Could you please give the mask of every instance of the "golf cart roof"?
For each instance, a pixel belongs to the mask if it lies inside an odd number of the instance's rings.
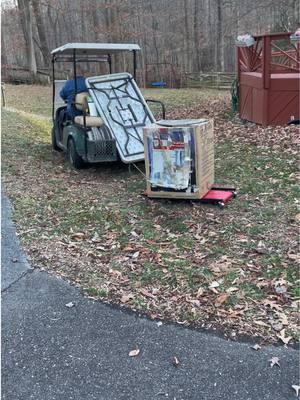
[[[122,51],[127,51],[140,50],[140,46],[136,44],[114,43],[69,43],[55,49],[50,53],[53,55],[72,55],[74,50],[76,50],[76,55],[105,55]]]

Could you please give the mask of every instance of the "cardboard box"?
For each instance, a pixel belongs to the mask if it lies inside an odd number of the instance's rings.
[[[145,160],[147,183],[147,195],[150,197],[173,198],[198,199],[202,198],[211,188],[214,182],[214,139],[213,120],[177,120],[175,121],[159,121],[144,128],[144,138]]]

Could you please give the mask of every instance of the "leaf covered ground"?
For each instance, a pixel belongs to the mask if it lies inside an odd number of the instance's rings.
[[[148,97],[163,99],[170,103],[168,118],[186,118],[211,117],[215,118],[216,152],[216,182],[237,185],[239,195],[223,210],[194,202],[146,199],[142,194],[145,187],[144,178],[136,171],[130,172],[124,164],[107,164],[89,168],[79,172],[70,169],[62,154],[52,152],[50,144],[50,122],[41,118],[4,111],[2,115],[2,166],[4,185],[15,209],[13,215],[23,245],[33,265],[59,276],[77,286],[89,296],[125,306],[155,318],[176,321],[182,324],[206,328],[220,329],[232,338],[242,335],[259,336],[262,342],[280,340],[286,344],[298,338],[299,312],[298,232],[299,224],[297,182],[297,127],[262,128],[253,124],[243,124],[227,115],[230,107],[228,94],[196,91],[189,96],[186,90],[151,91]],[[31,93],[32,88],[17,95],[18,87],[11,87],[16,100],[11,96],[10,106],[39,114],[50,115],[37,110],[43,104],[49,104],[51,98],[31,102],[29,109],[22,108],[20,101],[27,105],[30,100],[23,93]]]

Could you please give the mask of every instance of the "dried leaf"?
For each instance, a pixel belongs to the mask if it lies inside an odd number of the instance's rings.
[[[231,293],[235,292],[239,290],[239,288],[235,287],[229,287],[226,291],[227,293]]]
[[[139,290],[141,294],[142,294],[146,297],[154,299],[156,298],[154,295],[145,289],[144,290],[143,288]]]
[[[220,306],[228,299],[229,295],[225,293],[222,294],[215,299],[215,303],[214,303],[216,307],[219,307]]]
[[[124,303],[125,303],[134,298],[134,295],[130,293],[128,294],[124,294],[121,298],[121,302]]]
[[[213,281],[209,286],[210,289],[216,288],[220,286],[220,283],[217,281]]]
[[[269,306],[271,309],[275,309],[279,311],[282,311],[282,307],[277,303],[274,301],[266,299],[262,302],[265,306]]]
[[[172,360],[172,362],[175,367],[179,367],[180,363],[180,362],[176,356],[174,356]]]
[[[271,368],[276,365],[276,366],[280,367],[280,365],[279,361],[280,361],[278,357],[273,357],[269,360],[270,362],[270,364]]]
[[[99,250],[103,251],[107,251],[109,249],[104,248],[106,247],[101,246],[97,246],[96,249]]]
[[[71,239],[73,239],[77,241],[80,241],[84,239],[85,235],[83,232],[79,232],[75,233],[71,235]]]
[[[289,283],[283,278],[279,278],[281,279],[276,280],[274,283],[275,286],[285,286]]]
[[[275,289],[276,293],[279,294],[283,294],[287,292],[287,288],[284,286],[276,286]]]
[[[300,255],[298,254],[293,254],[289,253],[288,256],[290,259],[295,260],[298,264],[300,261]]]
[[[137,356],[140,352],[140,349],[136,348],[136,349],[130,351],[128,355],[130,356],[128,357],[133,357]]]
[[[285,329],[282,329],[280,332],[280,334],[276,336],[285,344],[286,344],[290,343],[288,342],[293,338],[289,336],[290,337],[286,337],[285,334]]]
[[[258,344],[256,344],[250,348],[254,349],[253,350],[257,351],[261,349],[261,346]]]
[[[262,247],[258,247],[254,250],[259,254],[266,254],[267,252],[268,251],[264,248]]]
[[[264,321],[257,320],[252,321],[257,325],[269,328],[269,325],[263,322]]]
[[[204,293],[204,289],[201,287],[200,287],[197,292],[196,298],[197,297],[201,297]]]
[[[208,234],[209,237],[213,237],[217,236],[217,233],[213,231],[210,231]]]
[[[300,213],[299,213],[295,215],[294,219],[299,222],[300,222]]]
[[[137,259],[139,256],[140,252],[138,251],[134,253],[133,252],[132,257],[133,259]]]
[[[279,321],[272,321],[271,324],[272,328],[276,331],[278,332],[282,330],[283,328],[283,326],[281,322]]]
[[[286,315],[282,313],[276,313],[276,314],[280,321],[282,325],[286,326],[290,324],[289,323],[288,319]]]
[[[298,385],[292,385],[292,387],[296,392],[296,397],[299,397],[300,386]]]
[[[209,266],[209,269],[215,273],[216,274],[218,274],[222,272],[230,271],[232,268],[232,262],[227,260],[227,258],[226,256],[222,256],[220,259]]]
[[[235,311],[231,309],[229,309],[228,314],[229,312],[229,317],[232,318],[236,318],[241,316],[244,312],[244,310]]]
[[[126,252],[134,250],[134,248],[130,246],[126,246],[123,250],[123,251],[127,251]]]
[[[192,300],[187,300],[188,302],[198,307],[200,307],[201,304],[199,300],[191,299]]]
[[[116,277],[121,277],[122,275],[123,274],[119,271],[111,268],[109,270],[109,274],[110,274]]]

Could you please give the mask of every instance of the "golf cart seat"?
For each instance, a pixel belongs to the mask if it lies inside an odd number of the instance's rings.
[[[86,116],[84,122],[84,116],[77,116],[74,118],[74,122],[82,126],[91,127],[99,127],[103,125],[104,123],[102,119],[102,118],[95,116]]]
[[[96,116],[82,115],[80,116],[75,116],[74,121],[77,124],[87,127],[99,127],[103,125],[104,124],[103,120],[100,117]],[[83,93],[78,93],[75,98],[75,106],[77,110],[82,111],[86,114],[89,110],[87,98],[90,94],[87,92],[81,92]]]
[[[89,95],[89,93],[87,92],[82,92],[77,94],[76,93],[75,100],[75,105],[76,109],[81,111],[85,108],[89,109],[88,108],[87,98]]]

